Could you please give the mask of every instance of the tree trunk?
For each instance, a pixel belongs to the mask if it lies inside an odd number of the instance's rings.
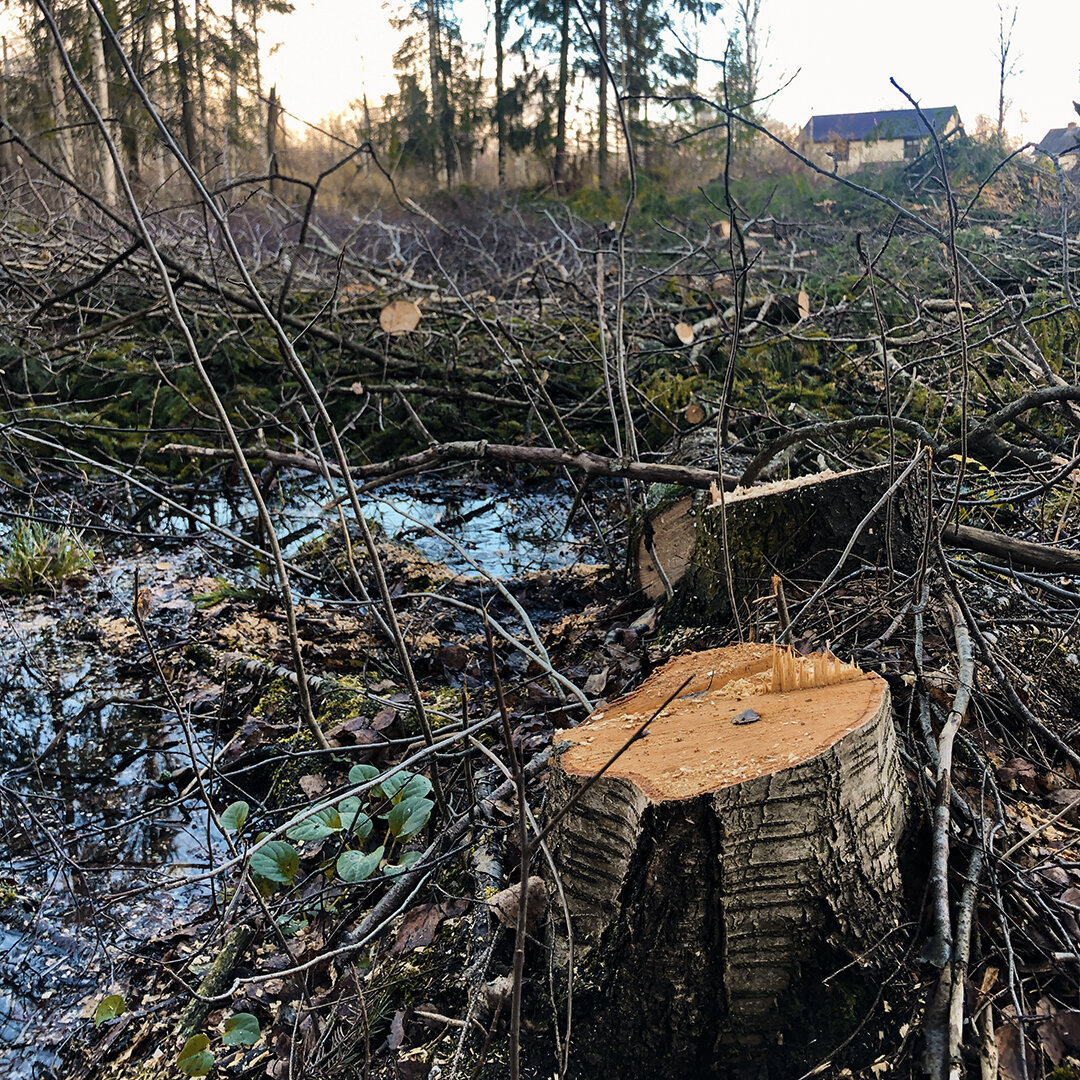
[[[496,63],[495,77],[497,146],[497,181],[499,189],[505,189],[507,183],[506,168],[508,135],[505,111],[504,88],[504,51],[505,17],[503,0],[494,0],[495,59]]]
[[[96,105],[115,143],[115,126],[111,121],[107,75],[102,28],[96,17],[91,12],[89,29],[92,56]],[[98,143],[100,166],[104,196],[108,205],[115,206],[117,202],[118,186],[114,163],[104,139],[99,139]]]
[[[74,172],[74,154],[64,87],[63,74],[59,51],[54,45],[50,45],[48,59],[49,85],[53,108],[53,114],[62,168],[70,177]]]
[[[181,107],[181,124],[185,146],[185,152],[189,162],[194,167],[198,168],[198,148],[195,131],[194,108],[191,85],[191,69],[189,51],[189,39],[184,20],[183,6],[180,0],[173,0],[174,27],[177,61],[177,77],[180,91]]]
[[[269,177],[270,192],[272,196],[280,195],[280,181],[278,177],[277,138],[281,107],[277,95],[276,85],[271,87],[268,107],[266,137],[267,163],[267,170]]]
[[[569,79],[570,0],[562,0],[560,26],[560,37],[556,136],[553,178],[556,194],[564,194],[566,166],[566,136],[567,102]]]
[[[598,30],[599,48],[598,125],[597,169],[598,185],[602,190],[608,187],[608,104],[607,100],[608,82],[608,59],[607,55],[608,41],[607,0],[599,0],[599,23]]]
[[[672,586],[678,586],[666,617],[690,626],[730,619],[733,599],[737,615],[744,619],[756,600],[773,592],[772,577],[781,575],[790,600],[810,593],[833,568],[861,520],[890,487],[889,466],[875,468],[768,483],[726,495],[722,510],[718,496],[700,498],[696,514],[690,518],[691,503],[684,499],[655,506],[651,554],[644,534],[637,549],[637,581],[651,598],[660,598],[665,590],[655,562],[658,558]],[[892,513],[885,504],[857,537],[849,559],[887,568],[910,572],[919,556],[925,509],[916,470],[891,498]],[[887,525],[891,526],[890,544],[885,543]],[[723,540],[725,513],[727,544]]]
[[[229,138],[233,160],[228,162],[230,174],[235,174],[237,167],[236,152],[235,148],[240,137],[239,126],[239,59],[240,41],[239,18],[239,0],[231,0],[229,29],[230,37],[229,87],[227,109],[228,114]]]
[[[7,122],[9,118],[8,111],[7,83],[8,75],[8,54],[6,37],[0,37],[0,46],[2,46],[2,67],[0,67],[0,120]],[[12,145],[8,140],[9,136],[7,130],[0,130],[0,176],[7,178],[15,172],[15,160]]]
[[[206,142],[210,131],[206,82],[205,27],[205,18],[201,0],[195,0],[194,14],[195,18],[195,31],[194,50],[198,89],[198,102],[199,118],[203,137],[200,147],[200,158],[199,165],[200,173],[206,173]]]
[[[831,1008],[819,977],[863,954],[898,926],[902,894],[896,847],[904,822],[903,784],[886,682],[828,657],[802,657],[765,645],[740,645],[676,658],[638,689],[557,738],[546,812],[553,817],[579,797],[551,833],[550,845],[570,910],[575,942],[575,1042],[588,1067],[623,1077],[670,1077],[759,1075],[769,1059],[785,1053],[787,1069],[801,1066],[799,1040],[819,1040],[804,1051],[809,1059],[842,1039],[822,1038]],[[635,741],[595,783],[588,782],[650,717],[648,735]],[[784,1030],[792,1014],[801,1017],[803,1032]],[[872,995],[872,983],[852,968],[853,979]],[[836,1011],[851,1010],[852,998],[843,994]],[[557,937],[555,947],[565,955],[567,942]]]

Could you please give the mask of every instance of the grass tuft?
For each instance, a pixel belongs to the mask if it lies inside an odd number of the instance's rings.
[[[93,559],[93,552],[83,544],[81,534],[64,529],[51,530],[41,522],[21,520],[16,523],[9,537],[8,550],[0,556],[0,590],[26,595],[38,592],[55,592],[65,582],[85,577]]]

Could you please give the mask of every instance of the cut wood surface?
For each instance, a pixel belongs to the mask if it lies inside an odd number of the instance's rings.
[[[901,895],[896,846],[905,811],[887,683],[827,656],[802,657],[768,645],[746,644],[678,657],[650,677],[639,690],[602,708],[579,727],[557,734],[548,808],[552,815],[576,800],[552,832],[552,849],[572,916],[577,953],[580,1009],[591,1044],[606,1046],[609,1065],[625,1076],[735,1075],[736,1065],[764,1055],[782,1027],[776,1008],[781,994],[813,995],[816,970],[832,952],[858,954],[896,925]],[[677,695],[596,782],[589,781],[676,690]]]
[[[646,535],[644,529],[638,540],[636,560],[638,583],[650,601],[662,599],[666,592],[663,579],[656,565],[662,566],[672,587],[679,582],[689,570],[695,546],[697,526],[693,515],[694,495],[685,495],[650,516],[651,535]]]

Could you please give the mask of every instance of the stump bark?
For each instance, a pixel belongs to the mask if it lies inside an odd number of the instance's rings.
[[[642,1077],[737,1076],[749,1061],[755,1070],[786,1027],[778,1002],[799,999],[801,1012],[815,1011],[815,988],[806,978],[827,950],[847,960],[866,951],[897,925],[902,894],[896,847],[904,820],[903,789],[887,685],[880,677],[762,645],[741,645],[679,657],[654,674],[639,690],[595,713],[580,727],[558,734],[547,803],[551,815],[578,798],[552,832],[552,851],[570,909],[575,943],[575,1015],[584,1075]],[[592,785],[588,781],[690,675],[690,681],[632,745]]]
[[[725,566],[730,561],[732,576],[731,589],[741,618],[751,613],[755,601],[772,593],[771,577],[780,574],[792,599],[813,590],[836,562],[861,520],[889,488],[890,472],[888,466],[838,473],[828,473],[757,485],[725,495],[723,508],[717,495],[668,501],[652,520],[651,551],[643,538],[637,546],[637,583],[652,600],[662,598],[665,590],[655,562],[659,561],[676,593],[666,615],[669,622],[691,626],[730,618],[731,604]],[[849,558],[876,566],[909,572],[918,560],[925,510],[917,471],[900,487],[859,536]],[[724,541],[723,514],[727,517],[727,545]]]

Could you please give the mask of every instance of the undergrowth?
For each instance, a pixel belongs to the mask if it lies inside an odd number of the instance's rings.
[[[0,590],[26,595],[38,592],[54,592],[66,582],[84,577],[93,562],[93,553],[83,542],[81,533],[61,528],[54,531],[41,522],[23,519],[17,522],[11,532],[7,550],[0,558]]]

